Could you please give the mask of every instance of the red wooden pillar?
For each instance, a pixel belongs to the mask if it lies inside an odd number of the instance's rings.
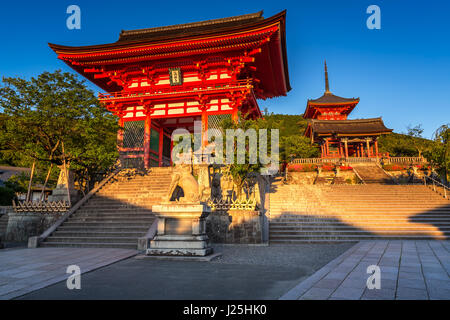
[[[173,141],[171,138],[170,153],[170,166],[174,165],[173,164],[172,154],[173,146]]]
[[[329,155],[329,142],[327,138],[326,140],[326,157],[330,156]]]
[[[146,169],[150,168],[150,148],[151,128],[151,119],[150,114],[147,114],[145,121],[144,138],[144,165]]]
[[[348,139],[344,140],[345,148],[345,158],[348,159],[348,142],[347,140]]]
[[[232,112],[232,119],[236,124],[238,121],[238,108],[234,108]]]
[[[367,153],[367,157],[370,157],[371,156],[370,149],[370,143],[368,139],[366,141]]]
[[[321,158],[324,158],[324,145],[322,144],[320,145],[321,149]]]
[[[376,156],[378,159],[379,154],[378,145],[378,140],[375,140],[375,148]]]
[[[159,167],[162,167],[163,165],[163,148],[164,130],[162,126],[161,126],[159,130],[159,149],[158,147],[159,155]]]
[[[201,119],[202,123],[202,150],[208,143],[208,136],[207,132],[208,128],[208,116],[206,110],[206,108],[203,108],[202,111]]]

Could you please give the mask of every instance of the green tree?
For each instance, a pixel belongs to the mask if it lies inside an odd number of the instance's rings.
[[[426,153],[426,157],[431,161],[433,165],[444,178],[447,183],[449,181],[450,167],[450,124],[440,126],[435,132],[434,135],[434,140],[435,142],[432,149]]]
[[[421,157],[423,152],[423,151],[427,150],[428,145],[427,144],[425,139],[423,139],[422,135],[424,130],[423,129],[420,123],[419,125],[418,125],[414,127],[408,126],[407,129],[407,135],[412,138],[410,139],[412,144],[418,152],[418,156]]]
[[[225,134],[227,129],[239,130],[240,128],[244,133],[249,129],[254,129],[256,132],[256,136],[258,143],[255,150],[250,149],[250,139],[246,139],[244,153],[245,163],[238,163],[239,148],[238,147],[237,139],[234,140],[233,148],[234,160],[226,159],[229,164],[229,170],[237,189],[237,193],[236,191],[237,198],[241,198],[243,187],[249,177],[259,172],[266,165],[262,163],[261,164],[259,142],[260,129],[267,129],[267,156],[272,156],[271,135],[271,129],[279,129],[274,126],[274,121],[265,119],[247,120],[239,116],[240,120],[236,123],[230,119],[225,120],[220,124]],[[253,156],[257,158],[256,163],[251,163],[250,158]],[[226,150],[226,143],[224,143],[225,148]],[[226,153],[225,149],[224,156]]]
[[[319,156],[319,150],[317,146],[311,144],[310,139],[302,135],[292,135],[290,136],[284,136],[280,137],[280,151],[282,160],[286,161],[290,161],[291,158],[311,158]]]
[[[109,168],[117,160],[116,134],[118,127],[116,117],[102,107],[92,91],[86,88],[84,81],[80,81],[75,75],[58,71],[51,73],[45,72],[36,77],[29,80],[18,78],[4,78],[0,87],[0,150],[3,159],[12,162],[19,160],[30,163],[36,161],[43,169],[53,165],[60,166],[65,162],[75,171],[79,185],[88,190],[92,184],[97,173]]]

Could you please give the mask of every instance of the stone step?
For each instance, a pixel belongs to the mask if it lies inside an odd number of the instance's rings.
[[[270,237],[282,236],[285,237],[303,236],[328,235],[332,234],[335,235],[368,235],[372,234],[379,235],[421,235],[426,233],[426,235],[441,236],[450,236],[450,231],[435,230],[427,229],[414,229],[410,230],[400,229],[390,229],[368,230],[354,229],[356,230],[345,230],[325,229],[317,230],[312,229],[308,230],[286,231],[276,231],[270,233]]]
[[[69,232],[87,232],[96,234],[100,232],[125,232],[123,233],[138,232],[144,234],[149,230],[149,226],[133,226],[129,227],[121,225],[119,226],[112,226],[108,225],[104,225],[96,227],[86,226],[69,226],[65,225],[58,229],[55,233],[60,231]]]
[[[81,213],[81,212],[76,215],[70,218],[71,219],[87,219],[85,218],[94,219],[99,219],[97,218],[106,219],[124,219],[133,220],[150,219],[148,218],[154,219],[154,215],[150,212],[146,214],[138,213],[139,214],[129,213],[113,213],[115,212],[98,214],[86,213]]]
[[[103,221],[77,221],[73,222],[71,221],[67,221],[59,228],[57,229],[68,227],[100,227],[105,226],[105,222]],[[116,221],[112,222],[108,222],[107,225],[111,227],[142,227],[144,223],[138,222],[131,222],[125,223],[122,221]],[[148,223],[149,227],[152,223]]]
[[[122,223],[127,225],[131,225],[137,223],[145,224],[149,224],[149,225],[153,222],[154,218],[138,218],[134,219],[126,217],[124,218],[120,217],[114,218],[107,217],[103,218],[99,217],[94,217],[90,218],[74,218],[68,221],[70,223],[87,223],[85,222],[94,223],[101,223],[105,224],[110,223]]]
[[[65,242],[61,242],[45,241],[40,244],[41,247],[73,247],[96,248],[114,248],[133,249],[137,250],[137,241],[136,244],[126,243],[115,242],[107,243],[94,243],[96,242],[87,243]]]
[[[450,221],[450,216],[433,215],[425,216],[408,217],[402,216],[390,216],[378,215],[370,216],[348,215],[334,216],[326,215],[328,216],[308,215],[302,215],[295,217],[290,216],[278,217],[273,217],[270,219],[271,223],[275,223],[279,222],[290,223],[296,222],[300,223],[304,221],[316,220],[323,221],[335,221],[338,219],[352,219],[352,221],[379,221],[377,220],[393,222],[397,220],[399,221],[403,221],[406,219],[409,221],[431,221],[435,220],[446,221]]]
[[[334,240],[326,239],[317,239],[311,240],[307,239],[291,240],[282,240],[272,239],[274,240],[270,240],[270,245],[294,245],[306,243],[355,243],[359,241],[360,240],[350,239],[332,239]]]
[[[127,201],[129,200],[123,201],[119,201],[115,200],[111,201],[107,201],[89,202],[83,205],[82,208],[97,208],[108,207],[119,208],[124,207],[122,208],[131,207],[140,207],[143,205],[153,206],[154,204],[158,204],[161,202],[161,198],[157,201],[147,201],[144,199],[138,199],[140,200]]]
[[[157,185],[135,184],[137,185],[113,185],[105,187],[99,190],[98,192],[111,191],[122,191],[127,192],[140,191],[138,192],[145,191],[153,191],[158,192],[158,191],[162,192],[165,188],[170,186],[170,184],[167,184],[163,182],[162,182]]]
[[[415,204],[407,203],[398,203],[390,205],[388,204],[375,204],[377,203],[369,204],[362,203],[350,204],[346,205],[342,203],[326,204],[319,205],[303,203],[294,204],[280,203],[271,203],[270,208],[272,209],[284,207],[293,207],[291,208],[300,207],[311,207],[324,208],[343,207],[347,209],[362,208],[368,208],[391,209],[400,209],[404,208],[407,209],[411,208],[413,209],[417,208],[426,209],[434,209],[436,208],[450,210],[450,206],[447,204],[437,204],[419,203]]]
[[[138,216],[141,215],[147,215],[152,214],[152,212],[151,208],[140,207],[128,208],[125,207],[121,208],[109,208],[103,207],[105,208],[83,208],[78,211],[77,211],[76,215],[80,214],[81,215],[91,215],[95,216],[97,214],[121,214]]]
[[[49,237],[49,242],[60,242],[67,243],[71,242],[80,243],[113,243],[117,242],[131,244],[135,244],[137,247],[137,241],[138,237],[121,237],[118,240],[117,237],[113,237],[89,236],[84,237],[80,236],[69,237],[63,236],[55,236],[57,235]]]
[[[133,191],[126,192],[124,191],[119,191],[110,190],[102,192],[99,191],[96,195],[96,197],[111,198],[111,199],[127,197],[125,198],[132,198],[137,196],[140,197],[144,197],[149,196],[153,198],[165,195],[167,191],[162,192],[138,191],[137,190]]]
[[[353,226],[344,224],[310,224],[282,226],[278,225],[271,225],[270,228],[271,232],[296,231],[309,230],[319,228],[326,230],[330,229],[341,230],[358,230],[361,226]],[[450,224],[449,223],[445,224],[441,224],[437,225],[422,226],[402,224],[396,225],[389,224],[379,225],[370,225],[371,230],[375,229],[386,230],[411,230],[428,229],[437,227],[441,230],[450,230]]]
[[[421,235],[381,235],[381,236],[370,234],[367,235],[362,234],[358,235],[345,235],[341,236],[337,235],[326,235],[322,236],[318,235],[314,236],[308,235],[298,235],[290,237],[284,236],[269,236],[269,243],[275,242],[280,243],[280,242],[291,241],[296,242],[299,240],[309,241],[322,240],[334,241],[337,240],[350,240],[354,241],[369,240],[380,240],[384,239],[397,240],[433,240],[440,239],[435,236]]]
[[[293,193],[285,192],[282,194],[275,195],[271,194],[269,199],[275,199],[279,200],[292,199],[293,196],[300,199],[311,199],[311,197],[321,199],[328,202],[328,199],[339,200],[368,200],[375,199],[373,200],[381,199],[390,200],[395,199],[406,200],[413,199],[417,197],[423,199],[427,199],[431,201],[439,200],[441,201],[448,200],[443,197],[438,193],[428,194],[416,194],[412,193],[404,194],[388,194],[384,195],[376,194],[354,194],[358,192],[358,191],[339,194],[328,192],[324,192],[316,194],[307,194],[301,191]]]
[[[318,213],[325,213],[337,215],[345,214],[352,215],[362,215],[366,214],[369,215],[384,214],[389,215],[394,214],[406,216],[412,216],[422,214],[439,214],[446,215],[450,214],[450,211],[446,209],[382,209],[373,208],[361,209],[357,209],[347,210],[344,208],[335,208],[326,210],[323,209],[309,210],[309,212]],[[294,208],[278,208],[270,210],[270,215],[283,214],[287,214],[292,212],[296,212],[296,210],[291,210]]]
[[[75,231],[61,230],[56,232],[51,236],[58,237],[67,237],[71,238],[78,237],[87,237],[91,238],[95,237],[110,238],[134,238],[136,239],[144,235],[146,231],[143,232],[139,231],[130,231],[126,232],[122,231],[115,232],[111,231],[99,231],[95,232],[89,231]]]

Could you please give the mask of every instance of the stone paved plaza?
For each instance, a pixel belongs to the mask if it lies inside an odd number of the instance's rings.
[[[78,265],[83,273],[91,271],[137,254],[136,250],[119,249],[75,248],[48,248],[26,249],[17,249],[0,250],[0,300],[11,299],[62,281],[65,282],[69,276],[66,272],[68,265]]]
[[[360,299],[407,300],[423,300],[427,299],[450,300],[450,241],[421,241],[370,241],[360,242],[345,253],[331,262],[282,296],[281,299],[321,300],[330,299],[347,299],[356,300]],[[381,273],[381,288],[368,290],[366,284],[368,278],[367,267],[371,265],[379,265]]]
[[[137,259],[135,250],[113,249],[42,248],[34,249],[14,248],[0,251],[0,299],[147,299],[295,299],[421,299],[450,299],[450,241],[364,241],[356,244],[319,244],[260,246],[215,246],[215,250],[224,254],[221,258],[210,262],[168,261]],[[65,272],[69,264],[79,265],[83,273],[81,290],[68,290],[65,283],[68,276]],[[381,289],[367,289],[366,284],[369,275],[366,268],[370,265],[379,265],[381,272]]]

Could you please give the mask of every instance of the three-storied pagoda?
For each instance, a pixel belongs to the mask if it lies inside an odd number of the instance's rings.
[[[202,120],[202,145],[207,144],[206,129],[215,125],[226,115],[237,121],[239,111],[245,118],[256,118],[262,115],[256,100],[286,95],[290,88],[288,72],[285,33],[285,11],[268,18],[263,18],[262,12],[220,19],[162,27],[127,31],[122,31],[118,41],[110,44],[75,47],[48,44],[66,64],[107,92],[99,95],[100,101],[120,119],[119,124],[123,129],[118,134],[118,143],[122,164],[128,167],[145,167],[169,165],[171,161],[171,134],[175,128],[185,128],[192,132],[195,121]]]
[[[393,130],[386,128],[381,118],[362,119],[348,120],[348,116],[359,102],[359,98],[345,98],[337,96],[331,93],[329,89],[329,84],[327,66],[325,61],[325,92],[320,98],[308,101],[303,117],[308,120],[308,125],[305,131],[305,135],[311,139],[311,143],[316,143],[321,147],[321,158],[371,157],[376,158],[380,156],[378,148],[378,137],[383,134],[389,134]]]

